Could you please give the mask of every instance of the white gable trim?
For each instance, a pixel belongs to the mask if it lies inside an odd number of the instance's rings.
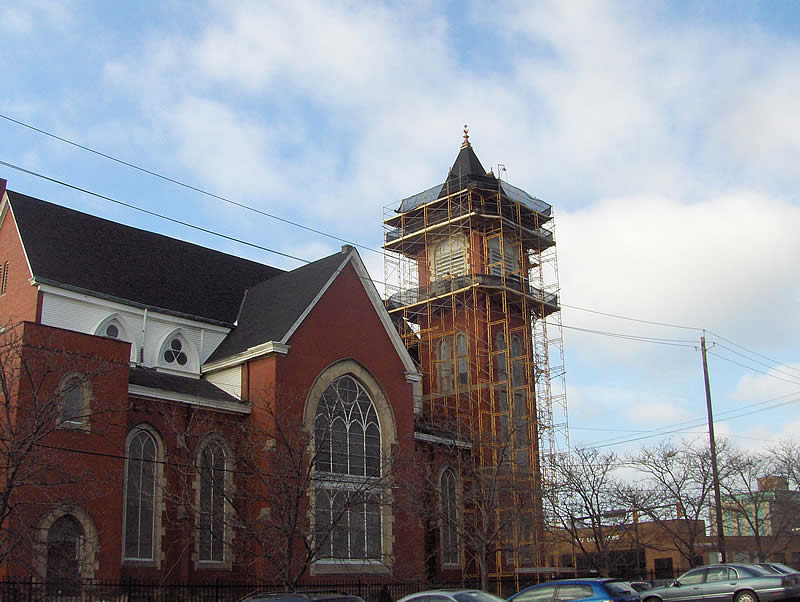
[[[422,378],[395,328],[379,294],[371,278],[356,249],[346,244],[342,249],[347,251],[345,258],[326,283],[282,339],[281,343],[286,343],[292,335],[330,287],[348,263],[352,263],[358,277],[382,324],[406,370],[406,381],[415,385],[415,391]]]
[[[412,385],[413,406],[415,414],[421,410],[422,386],[422,375],[417,369],[392,321],[378,292],[360,256],[355,248],[351,248],[348,258],[352,263],[357,275],[375,310],[397,354],[405,368],[405,380]]]
[[[290,348],[290,346],[274,341],[268,341],[268,342],[249,348],[243,352],[214,362],[204,364],[201,368],[201,373],[205,374],[238,365],[257,357],[272,354],[287,355]]]

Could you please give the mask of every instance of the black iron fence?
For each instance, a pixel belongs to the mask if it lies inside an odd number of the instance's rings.
[[[272,583],[250,582],[231,583],[222,581],[198,584],[166,584],[146,582],[129,579],[121,581],[84,580],[60,583],[31,580],[12,580],[0,581],[0,602],[236,602],[255,592],[272,592],[285,591],[286,587]],[[298,591],[335,591],[359,596],[367,602],[392,602],[412,593],[433,587],[432,585],[418,582],[390,582],[337,579],[325,579],[303,587]],[[677,569],[668,573],[662,570],[657,574],[652,571],[645,574],[618,576],[633,581],[647,581],[657,586],[668,583],[687,569]],[[543,580],[575,577],[598,576],[590,571],[576,571],[562,569],[551,574],[519,580],[519,589]],[[489,590],[506,599],[518,590],[515,581],[501,582],[491,579]],[[438,583],[434,587],[479,587],[478,582]]]
[[[235,602],[253,593],[263,591],[270,592],[285,591],[285,586],[255,582],[229,583],[220,581],[201,584],[162,584],[129,580],[110,582],[95,580],[87,580],[59,583],[55,582],[23,581],[6,580],[0,582],[0,601],[5,602],[178,602]],[[339,581],[321,582],[303,588],[299,591],[334,591],[357,595],[368,602],[391,602],[411,593],[425,589],[425,585],[413,583],[387,583],[360,581]]]

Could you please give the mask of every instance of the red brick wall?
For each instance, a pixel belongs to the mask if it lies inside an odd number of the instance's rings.
[[[392,408],[397,429],[398,445],[397,456],[409,458],[413,455],[413,408],[412,385],[406,381],[404,367],[354,268],[349,263],[289,340],[290,350],[287,356],[270,358],[253,363],[251,371],[251,391],[258,387],[256,374],[268,374],[273,362],[275,367],[275,385],[279,395],[304,402],[309,390],[317,377],[330,365],[342,359],[352,359],[359,363],[377,379]],[[396,509],[394,520],[394,541],[393,546],[395,575],[421,575],[423,570],[424,545],[422,532],[412,518]],[[302,412],[303,403],[292,403],[298,412]]]
[[[0,324],[14,323],[25,320],[33,322],[38,320],[38,307],[39,300],[38,289],[30,284],[29,280],[32,276],[29,270],[12,211],[9,206],[0,228],[0,269],[4,269],[5,262],[8,262],[8,271],[6,293],[0,297]],[[5,181],[0,179],[0,199],[3,195],[5,190]]]
[[[127,403],[128,361],[131,346],[127,343],[26,322],[15,329],[24,343],[17,358],[29,369],[32,379],[20,378],[17,398],[21,407],[14,423],[23,434],[33,418],[35,402],[40,404],[39,412],[52,401],[63,376],[74,370],[90,378],[92,394],[88,431],[62,428],[50,431],[32,450],[28,466],[35,470],[34,485],[20,488],[15,494],[18,504],[24,508],[15,521],[15,528],[37,527],[43,518],[58,504],[73,505],[83,509],[93,518],[99,540],[97,578],[117,579],[120,550],[122,502],[120,494],[124,464],[120,457],[124,451],[125,428],[124,415]],[[23,550],[10,570],[12,574],[29,574],[34,564],[30,548]]]

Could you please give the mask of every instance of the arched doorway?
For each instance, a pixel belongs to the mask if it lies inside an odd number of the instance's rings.
[[[47,537],[47,570],[46,579],[49,594],[58,594],[71,596],[80,595],[81,576],[83,571],[84,546],[86,540],[83,528],[80,523],[73,515],[66,514],[54,521],[48,530]]]

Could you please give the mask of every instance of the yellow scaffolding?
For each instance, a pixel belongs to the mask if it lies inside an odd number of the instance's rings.
[[[521,574],[528,580],[551,563],[542,546],[544,527],[542,488],[553,484],[555,462],[569,448],[557,263],[550,205],[489,174],[466,170],[451,172],[446,182],[384,209],[386,306],[407,348],[419,363],[423,376],[423,395],[416,410],[417,423],[454,429],[457,437],[475,441],[469,467],[461,467],[464,481],[490,470],[504,492],[494,513],[502,534],[492,560],[490,576],[501,580],[512,578],[518,586]],[[480,520],[467,507],[464,520]],[[461,153],[473,152],[466,138]]]

